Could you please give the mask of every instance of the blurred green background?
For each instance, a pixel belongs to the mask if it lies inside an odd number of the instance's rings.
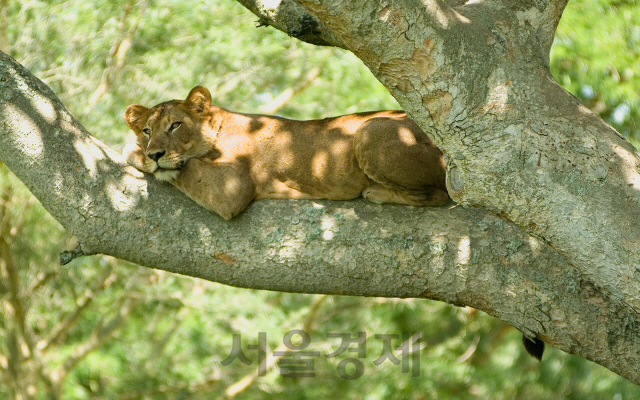
[[[235,398],[264,399],[639,399],[640,388],[599,366],[549,347],[541,364],[524,354],[519,332],[481,312],[430,301],[289,294],[238,289],[140,267],[105,256],[84,257],[62,268],[57,264],[59,251],[73,247],[73,240],[4,166],[0,170],[0,399],[210,399]],[[96,137],[118,151],[133,138],[122,119],[123,110],[131,103],[151,105],[171,98],[184,98],[192,86],[199,84],[209,87],[217,104],[235,111],[271,113],[294,118],[306,119],[399,106],[354,55],[340,50],[316,47],[295,40],[272,28],[255,28],[256,18],[233,0],[118,0],[0,1],[0,47],[49,85],[77,118]],[[640,8],[634,1],[572,0],[558,28],[551,61],[553,74],[565,87],[635,144],[640,140]],[[312,357],[314,378],[289,377],[273,362],[263,376],[257,376],[258,332],[266,333],[267,354],[283,349],[283,336],[292,329],[303,329],[311,335],[307,350],[321,353]],[[395,334],[394,348],[403,343],[420,363],[403,372],[403,364],[374,362],[386,351],[376,334]],[[354,339],[360,331],[366,333],[366,351],[360,371],[350,359],[359,355],[348,351],[330,359],[323,355],[337,351],[342,340],[331,335],[340,333]],[[227,365],[221,364],[233,351],[233,333],[241,334],[242,349],[251,362],[249,366],[237,359]],[[401,338],[402,333],[421,335],[420,344]],[[341,374],[363,373],[358,379],[342,379]],[[401,350],[392,353],[402,359]]]

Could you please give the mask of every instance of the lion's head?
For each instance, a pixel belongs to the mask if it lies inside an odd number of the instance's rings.
[[[209,130],[212,116],[210,108],[211,104],[211,94],[207,88],[200,86],[196,86],[190,92],[185,100],[174,100],[161,103],[149,109],[140,105],[130,105],[126,110],[124,116],[125,122],[136,134],[139,146],[143,149],[147,157],[157,163],[159,169],[173,170],[182,168],[189,159],[201,157],[212,150],[212,144],[206,137]]]

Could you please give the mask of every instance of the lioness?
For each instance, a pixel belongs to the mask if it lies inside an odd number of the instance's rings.
[[[445,166],[441,152],[418,126],[401,111],[386,111],[363,113],[310,121],[298,121],[271,116],[234,113],[211,104],[211,95],[208,89],[196,85],[185,99],[163,102],[149,109],[140,105],[131,105],[125,110],[124,119],[137,136],[137,143],[125,145],[124,154],[129,164],[141,171],[154,174],[157,179],[169,181],[197,203],[229,220],[245,209],[252,200],[265,198],[318,199],[347,200],[361,196],[375,203],[395,203],[419,206],[443,206],[448,200],[445,183]]]

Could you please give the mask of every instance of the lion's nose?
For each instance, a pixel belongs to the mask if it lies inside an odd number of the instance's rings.
[[[157,162],[165,153],[165,151],[159,151],[161,152],[149,153],[148,152],[148,157]]]

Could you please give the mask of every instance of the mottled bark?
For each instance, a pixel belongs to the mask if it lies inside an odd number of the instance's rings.
[[[353,0],[295,0],[311,15],[324,23],[342,45],[360,58],[416,121],[426,130],[445,153],[448,166],[448,185],[451,196],[461,205],[479,207],[491,211],[548,244],[582,277],[589,280],[633,316],[640,312],[640,168],[638,153],[627,141],[557,84],[549,72],[549,53],[555,30],[567,1],[498,0],[477,2],[445,2],[434,0],[395,0],[381,1]],[[594,316],[600,324],[608,321],[606,309],[600,308]],[[625,324],[625,331],[637,329],[638,324]]]
[[[256,25],[259,27],[270,26],[282,31],[291,36],[308,43],[324,46],[329,46],[342,47],[342,43],[326,28],[322,22],[310,14],[293,0],[264,1],[242,0],[237,1],[244,6],[259,18]]]

